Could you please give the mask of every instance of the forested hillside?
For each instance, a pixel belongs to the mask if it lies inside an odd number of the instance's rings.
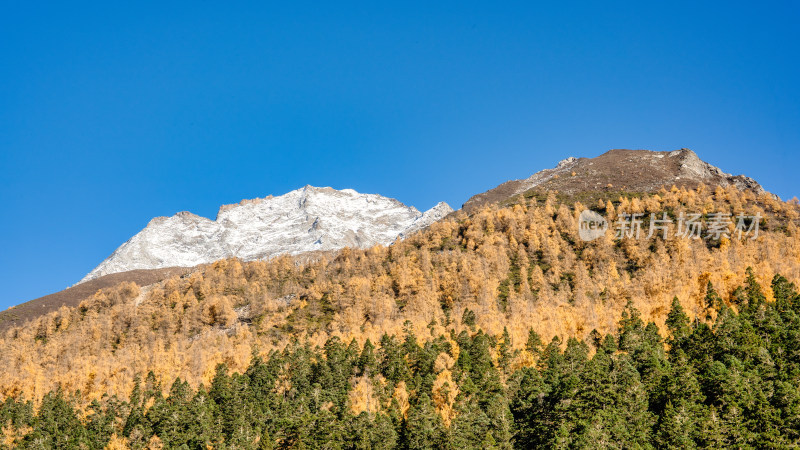
[[[795,287],[780,275],[773,277],[770,302],[750,271],[744,285],[730,300],[740,312],[736,312],[710,287],[704,300],[714,321],[691,320],[677,299],[673,300],[663,331],[652,322],[644,323],[638,311],[628,304],[613,336],[592,332],[587,341],[571,337],[564,342],[557,336],[544,346],[539,335],[531,329],[523,349],[515,349],[507,332],[493,337],[474,327],[472,314],[467,310],[461,321],[467,327],[458,334],[417,336],[409,323],[401,336],[384,335],[378,343],[344,342],[333,336],[320,348],[295,340],[283,349],[252,359],[244,372],[229,374],[225,364],[218,365],[212,381],[195,389],[179,378],[167,386],[150,372],[143,380],[137,378],[127,401],[105,396],[82,409],[80,394],[60,390],[46,394],[36,414],[32,403],[8,399],[0,407],[4,444],[36,448],[222,448],[641,448],[786,448],[800,445],[800,298]],[[535,365],[519,365],[522,351],[534,357]]]
[[[798,442],[800,305],[793,284],[800,280],[800,241],[797,228],[798,204],[744,191],[700,186],[697,190],[674,189],[653,194],[597,192],[568,197],[552,193],[485,207],[469,216],[459,213],[388,247],[343,251],[306,262],[284,256],[267,262],[220,261],[193,273],[142,288],[130,283],[102,290],[76,308],[66,308],[6,332],[0,343],[0,394],[7,399],[2,411],[4,442],[48,447],[61,444],[156,446],[246,448],[272,445],[283,448],[457,447],[680,446],[780,446]],[[622,213],[689,214],[731,213],[761,216],[758,238],[731,237],[689,239],[674,235],[616,240],[613,232],[588,243],[578,237],[578,215],[588,207],[614,223]]]

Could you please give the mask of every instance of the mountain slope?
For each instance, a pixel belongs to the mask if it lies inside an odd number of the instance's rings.
[[[80,281],[84,282],[104,275],[139,269],[152,269],[170,267],[191,267],[225,258],[235,257],[245,260],[265,259],[280,254],[292,254],[339,249],[345,247],[365,248],[378,244],[388,245],[396,239],[423,228],[452,212],[451,208],[443,202],[423,213],[398,201],[375,194],[362,194],[350,189],[340,190],[307,186],[281,196],[242,201],[238,204],[221,206],[215,221],[186,212],[180,212],[171,217],[159,217],[152,219],[145,229],[135,235]]]
[[[147,286],[169,278],[176,275],[182,275],[193,270],[192,268],[171,267],[171,268],[151,269],[147,270],[143,269],[105,275],[52,294],[47,295],[12,307],[4,311],[0,311],[0,333],[10,328],[24,324],[28,321],[55,311],[63,307],[76,307],[84,300],[93,296],[98,290],[111,288],[122,283],[133,283],[141,287]]]
[[[79,302],[0,332],[0,417],[9,418],[0,432],[0,440],[10,446],[31,446],[70,434],[90,448],[174,448],[210,443],[237,448],[355,447],[354,441],[369,442],[372,447],[433,448],[440,441],[467,448],[480,441],[483,448],[549,448],[565,442],[578,448],[611,442],[623,447],[790,447],[798,441],[800,326],[800,231],[800,206],[726,179],[726,187],[702,185],[626,195],[601,189],[591,205],[560,194],[522,195],[469,212],[459,211],[390,246],[323,252],[317,257],[287,255],[250,262],[226,258],[147,286],[125,283],[103,289]],[[588,207],[612,224],[627,214],[684,216],[701,211],[760,217],[757,235],[737,235],[730,224],[727,237],[681,235],[676,221],[665,232],[615,240],[613,229],[591,242],[580,238],[582,212]],[[127,272],[90,281],[74,288],[84,289]],[[436,430],[429,439],[420,439],[419,430]],[[709,230],[710,213],[697,223]]]
[[[757,194],[765,193],[761,185],[751,178],[741,175],[733,176],[710,164],[703,161],[691,150],[683,149],[669,152],[663,152],[643,150],[611,150],[595,158],[580,158],[570,157],[559,162],[555,168],[540,171],[526,179],[508,181],[495,188],[470,198],[463,207],[468,210],[489,203],[499,202],[533,189],[553,190],[568,194],[590,191],[619,190],[642,192],[654,192],[663,187],[669,189],[672,185],[693,189],[701,184],[726,186],[734,186],[741,190],[750,190]]]

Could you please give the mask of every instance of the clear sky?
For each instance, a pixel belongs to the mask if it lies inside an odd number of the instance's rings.
[[[690,149],[727,172],[748,174],[785,199],[800,194],[797,172],[800,151],[800,1],[779,2],[610,2],[518,2],[363,2],[127,2],[5,2],[0,15],[0,275],[2,308],[59,290],[76,282],[154,217],[187,210],[213,219],[219,205],[289,191],[308,184],[384,194],[424,210],[443,200],[458,208],[468,197],[509,179],[525,177],[570,156],[595,156],[611,148]]]

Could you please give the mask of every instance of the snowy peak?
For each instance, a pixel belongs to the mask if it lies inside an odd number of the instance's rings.
[[[86,276],[81,283],[104,275],[138,269],[153,269],[171,267],[189,267],[230,257],[236,257],[246,260],[264,259],[281,254],[295,254],[320,250],[333,250],[345,247],[365,248],[378,244],[386,245],[428,226],[453,211],[446,203],[440,203],[424,213],[393,199],[374,194],[362,194],[350,189],[337,190],[329,187],[306,186],[277,197],[270,196],[221,206],[215,221],[186,212],[180,212],[170,217],[156,217],[142,230],[117,249],[114,253]]]
[[[409,228],[402,233],[401,237],[404,237],[418,230],[425,228],[431,224],[440,220],[454,211],[446,202],[439,202],[438,204],[422,214],[413,222]]]

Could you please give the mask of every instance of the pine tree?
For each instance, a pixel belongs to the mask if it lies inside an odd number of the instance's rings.
[[[671,308],[666,320],[666,325],[668,329],[670,336],[668,343],[671,349],[680,348],[691,333],[689,325],[690,321],[688,315],[686,314],[677,297],[674,297],[672,301]]]
[[[74,400],[69,398],[59,389],[44,396],[37,415],[33,423],[33,430],[25,437],[23,446],[28,446],[41,448],[64,449],[78,448],[82,446],[88,446],[90,442],[89,437],[74,408]]]
[[[719,295],[714,288],[712,283],[709,281],[706,288],[706,294],[704,300],[704,304],[705,316],[706,320],[712,320],[712,312],[718,310],[722,307],[723,303],[722,299]]]
[[[371,341],[367,339],[364,345],[358,360],[358,375],[372,375],[375,371],[378,365],[374,347]]]
[[[700,383],[697,379],[694,368],[689,362],[682,350],[678,349],[671,354],[668,374],[661,381],[661,385],[656,392],[653,408],[654,412],[660,416],[657,426],[656,437],[658,444],[665,448],[689,448],[701,445],[703,437],[702,429],[706,412],[704,404],[705,398],[701,391]]]
[[[436,412],[432,404],[430,399],[426,394],[422,394],[411,408],[405,426],[405,444],[410,449],[428,449],[438,447],[442,445],[442,429],[441,418]]]
[[[389,382],[396,383],[410,378],[410,373],[404,356],[402,347],[397,343],[394,337],[384,334],[381,339],[380,352],[380,372]]]
[[[760,285],[757,281],[751,267],[747,267],[746,271],[745,290],[748,302],[746,310],[750,312],[754,312],[763,304],[766,299]]]
[[[498,365],[501,371],[505,373],[510,373],[511,369],[510,364],[516,353],[513,349],[510,335],[506,326],[505,328],[504,326],[498,350],[499,356],[498,361]]]

